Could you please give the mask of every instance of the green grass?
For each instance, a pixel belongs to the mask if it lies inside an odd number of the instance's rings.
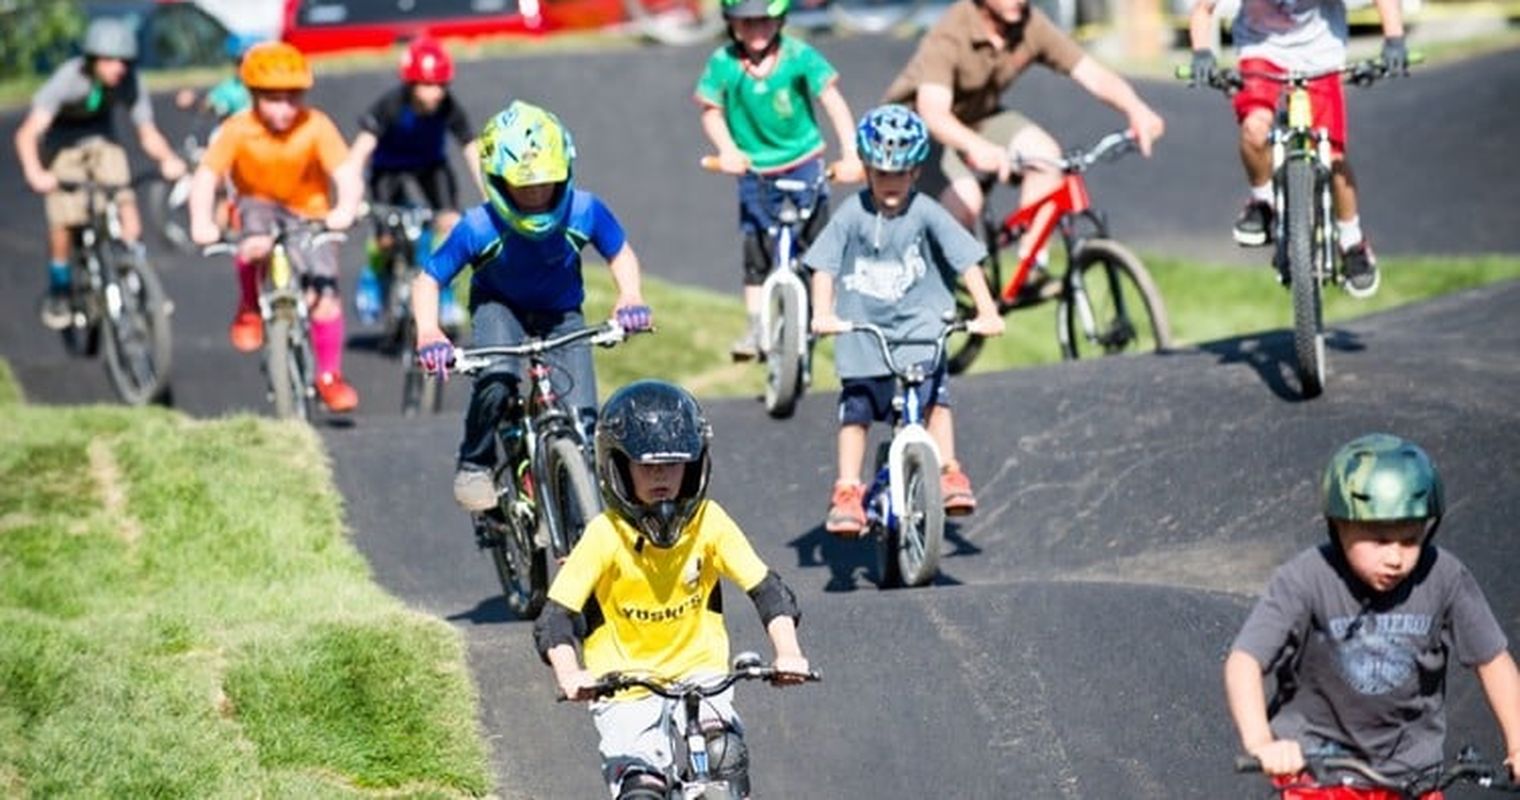
[[[23,401],[23,396],[19,385],[16,381],[7,362],[0,360],[0,407],[15,405]]]
[[[597,353],[599,388],[603,393],[635,378],[656,377],[678,381],[702,396],[757,396],[762,388],[763,374],[760,366],[729,363],[728,347],[746,322],[739,295],[678,286],[645,276],[643,294],[655,312],[657,334],[633,337],[618,348]],[[1147,255],[1143,258],[1164,296],[1176,343],[1181,346],[1291,326],[1290,298],[1269,269],[1201,264]],[[1520,258],[1507,256],[1447,258],[1381,259],[1382,287],[1374,298],[1359,302],[1334,289],[1326,293],[1326,320],[1333,325],[1362,315],[1491,282],[1520,277]],[[1055,305],[1051,303],[1009,314],[1007,335],[989,342],[973,367],[974,372],[1009,369],[1060,361],[1055,334]],[[606,269],[588,264],[586,314],[591,321],[609,313],[615,294]],[[816,354],[814,388],[826,390],[836,387],[830,342],[825,341]]]
[[[408,611],[373,585],[364,561],[343,535],[340,504],[316,435],[306,427],[245,417],[202,423],[160,409],[46,408],[12,404],[0,435],[0,796],[239,797],[338,797],[384,793],[441,797],[485,794],[493,785],[476,725],[476,700],[457,633],[441,621]]]

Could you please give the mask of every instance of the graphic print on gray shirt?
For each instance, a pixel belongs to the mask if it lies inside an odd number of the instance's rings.
[[[153,121],[152,107],[137,70],[130,69],[120,84],[112,88],[98,84],[86,70],[84,57],[77,57],[64,62],[33,95],[31,107],[55,115],[44,142],[46,149],[52,153],[93,136],[103,137],[118,144],[121,140],[114,125],[114,111],[117,106],[127,106],[132,124],[139,125]]]
[[[1427,547],[1412,575],[1390,593],[1374,593],[1352,575],[1338,547],[1328,545],[1304,551],[1277,569],[1232,646],[1262,663],[1264,672],[1278,676],[1271,728],[1277,738],[1297,740],[1309,751],[1337,744],[1381,770],[1399,773],[1441,762],[1445,735],[1444,692],[1449,656],[1468,667],[1486,663],[1507,648],[1505,636],[1470,572],[1452,553],[1438,547]]]
[[[1232,26],[1232,37],[1240,58],[1266,58],[1284,69],[1319,73],[1340,67],[1345,63],[1348,32],[1344,0],[1242,0]]]
[[[955,308],[953,288],[960,274],[986,257],[985,247],[931,198],[915,192],[902,212],[890,218],[876,213],[867,188],[845,199],[802,259],[807,266],[835,277],[835,312],[841,320],[874,323],[892,338],[933,338],[941,330],[943,315]],[[841,379],[885,376],[891,374],[874,339],[863,333],[847,333],[836,338],[836,366]],[[903,365],[932,358],[933,345],[911,345],[895,349],[893,358]]]

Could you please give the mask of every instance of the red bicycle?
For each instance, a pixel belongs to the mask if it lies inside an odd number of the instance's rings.
[[[1057,337],[1064,359],[1074,360],[1087,353],[1109,354],[1164,350],[1171,346],[1171,332],[1162,296],[1140,259],[1123,245],[1109,237],[1105,215],[1094,209],[1082,174],[1099,161],[1112,161],[1137,148],[1133,135],[1126,131],[1107,134],[1089,149],[1075,151],[1058,160],[1014,154],[1012,183],[1028,167],[1055,169],[1063,174],[1061,186],[1027,207],[1014,211],[999,222],[985,204],[979,222],[988,251],[985,267],[990,285],[1000,288],[997,299],[1001,314],[1055,300]],[[967,334],[951,341],[949,365],[951,373],[964,372],[981,352],[985,340],[981,335]],[[1059,276],[1035,266],[1036,256],[1058,229],[1065,246],[1065,261]],[[959,314],[968,318],[976,313],[970,295],[962,286],[956,294]],[[998,182],[995,176],[986,176],[982,184],[984,195]],[[1031,237],[1026,256],[1018,258],[1017,249],[1025,237]],[[1005,259],[1014,267],[1003,281]]]

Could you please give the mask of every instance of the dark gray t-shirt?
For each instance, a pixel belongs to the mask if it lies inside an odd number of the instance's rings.
[[[806,266],[835,276],[835,312],[842,320],[874,323],[892,338],[933,338],[941,331],[943,315],[955,308],[953,288],[959,274],[979,263],[986,254],[985,247],[931,198],[915,192],[903,212],[890,218],[876,213],[867,189],[845,199],[803,257]],[[841,378],[879,377],[891,374],[874,339],[862,332],[840,335],[836,344],[836,365]],[[894,350],[894,358],[901,366],[933,357],[933,345],[912,345]]]
[[[1278,680],[1271,727],[1277,738],[1297,740],[1308,750],[1337,744],[1379,769],[1396,773],[1441,762],[1445,732],[1444,691],[1449,656],[1468,667],[1488,662],[1507,648],[1506,638],[1471,573],[1453,554],[1438,547],[1427,548],[1412,576],[1390,593],[1375,594],[1351,574],[1338,548],[1328,545],[1304,551],[1275,571],[1266,591],[1249,616],[1232,647],[1256,658]]]
[[[104,137],[114,142],[120,141],[114,122],[114,111],[117,106],[127,107],[132,124],[139,125],[153,121],[152,108],[138,72],[130,69],[120,84],[114,87],[107,87],[96,82],[86,70],[84,57],[77,57],[64,62],[36,92],[32,99],[32,108],[44,110],[55,115],[45,138],[45,148],[53,152],[60,148],[72,146],[84,139],[94,136]]]

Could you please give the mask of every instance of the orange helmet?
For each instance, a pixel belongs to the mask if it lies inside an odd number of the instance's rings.
[[[447,50],[436,40],[425,38],[413,39],[402,55],[399,66],[400,78],[407,83],[424,83],[447,84],[453,79],[454,69],[453,61]]]
[[[274,41],[257,43],[246,52],[239,69],[240,78],[248,89],[273,91],[310,89],[314,81],[310,66],[303,54],[289,43]]]

